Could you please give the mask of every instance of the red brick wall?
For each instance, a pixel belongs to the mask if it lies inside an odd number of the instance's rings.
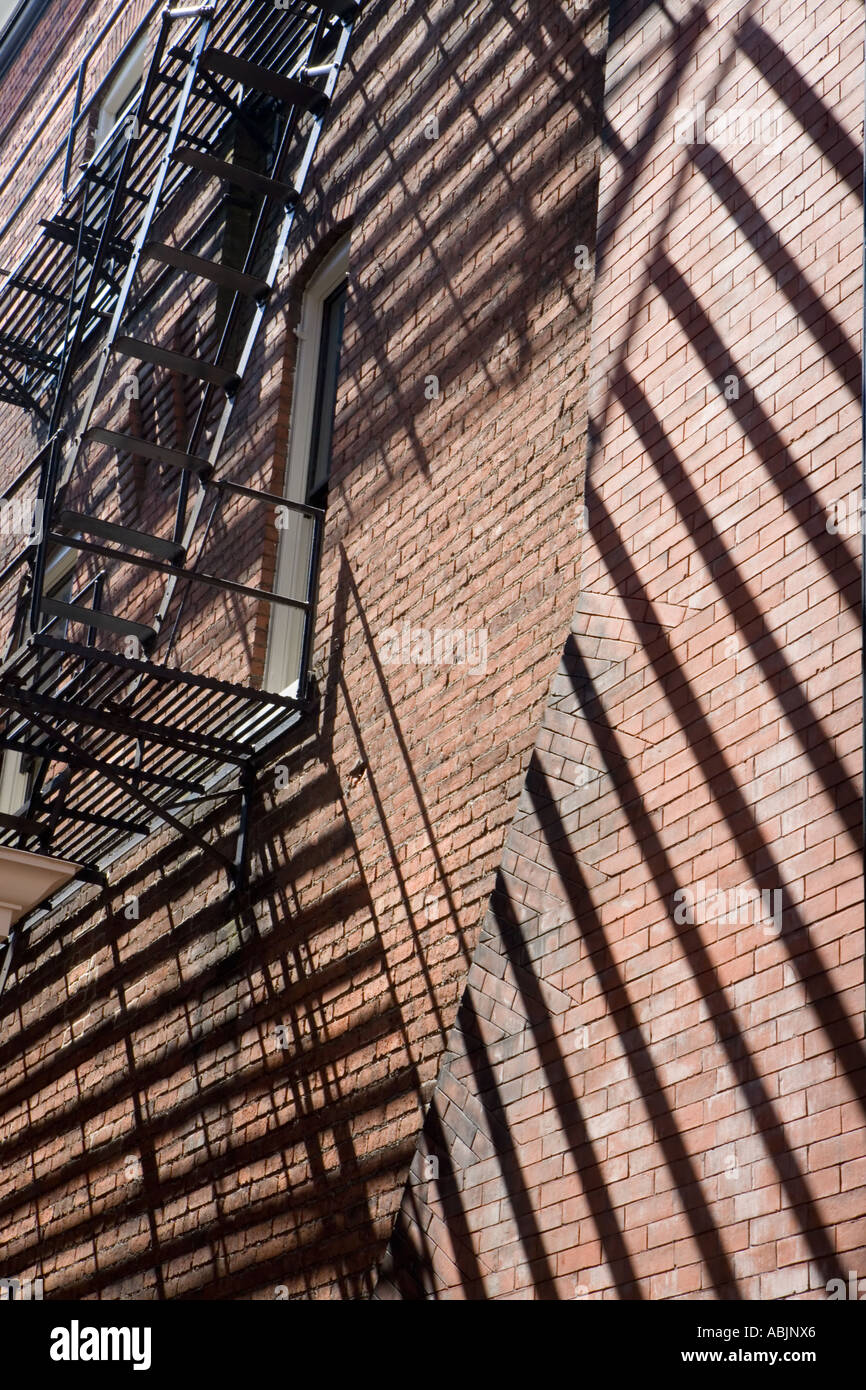
[[[125,5],[95,4],[90,0],[73,0],[62,6],[55,0],[32,30],[0,82],[0,267],[2,285],[39,233],[39,221],[61,212],[61,187],[66,158],[66,143],[73,119],[79,66],[87,58],[86,76],[81,91],[82,107],[94,98],[150,7],[148,0],[130,0]],[[46,434],[30,413],[1,404],[4,446],[0,469],[0,492],[23,469]],[[79,163],[86,157],[87,121],[78,126],[70,167],[70,186],[80,177]],[[19,547],[18,539],[0,535],[0,555],[4,564]],[[7,594],[0,595],[0,626],[4,643],[7,631]],[[116,23],[106,24],[116,10]]]
[[[549,696],[489,912],[429,1111],[377,1298],[824,1298],[865,1273],[859,532],[837,530],[833,500],[860,496],[862,8],[843,1],[826,5],[734,4],[619,7],[608,47],[593,332],[591,435],[580,601]],[[674,126],[698,101],[748,122],[723,129],[717,117],[677,140]],[[777,129],[750,125],[764,111],[776,117]]]
[[[34,929],[2,1002],[0,1168],[1,1273],[39,1274],[47,1297],[355,1297],[370,1293],[402,1196],[410,1160],[521,787],[564,628],[578,600],[577,537],[585,456],[590,279],[574,270],[574,242],[593,243],[602,7],[441,3],[421,8],[374,2],[366,8],[322,145],[291,270],[256,355],[226,451],[226,471],[272,484],[284,460],[300,288],[337,230],[352,225],[352,267],[315,657],[321,704],[261,780],[253,828],[253,886],[240,904],[203,855],[166,831],[112,869],[110,891],[86,890]],[[216,675],[235,677],[251,660],[252,614],[207,598],[187,611],[178,650]],[[487,633],[487,668],[385,663],[382,634],[407,620],[413,629],[458,628]],[[265,534],[246,513],[211,537],[208,559],[235,576],[265,562]],[[236,821],[204,803],[196,819],[231,852]],[[439,398],[424,395],[429,376],[439,378]]]

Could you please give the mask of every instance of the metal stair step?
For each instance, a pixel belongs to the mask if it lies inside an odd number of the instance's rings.
[[[207,381],[219,387],[225,388],[239,381],[236,374],[220,366],[196,358],[192,358],[165,348],[126,336],[117,336],[111,345],[114,351],[176,371],[193,378]]]
[[[58,519],[60,527],[70,531],[99,536],[127,547],[145,551],[161,559],[173,562],[183,555],[183,548],[175,542],[101,519],[63,510]]]
[[[115,181],[100,174],[94,169],[85,169],[84,178],[89,182],[113,192],[115,185]],[[127,186],[124,190],[124,196],[143,204],[148,202],[149,195],[134,188]]]
[[[201,473],[210,469],[211,465],[207,459],[123,433],[99,428],[90,428],[83,437],[89,441],[95,441],[111,446],[121,452],[152,459],[173,467],[197,473]]]
[[[298,198],[297,189],[282,181],[276,180],[240,165],[185,145],[176,147],[175,158],[180,162],[222,179],[248,191],[282,204],[295,203]]]
[[[206,71],[241,82],[244,86],[275,96],[287,105],[298,105],[318,115],[328,105],[328,99],[323,93],[306,83],[285,76],[217,48],[206,48],[201,56],[200,66]]]
[[[96,627],[119,635],[136,637],[140,642],[147,642],[156,635],[152,628],[128,619],[118,617],[112,614],[68,603],[44,596],[40,601],[40,610],[51,617],[58,617],[77,622],[89,627]]]
[[[231,267],[192,254],[159,242],[150,242],[144,246],[143,253],[145,257],[207,279],[230,290],[259,298],[270,293],[271,287],[268,282]]]
[[[30,340],[22,339],[0,332],[0,356],[12,359],[23,365],[45,371],[54,372],[58,370],[60,363],[57,357],[39,350]]]
[[[51,219],[40,219],[39,223],[46,235],[66,245],[77,247],[79,240],[79,227],[77,222],[57,216]],[[108,253],[115,258],[128,261],[133,251],[133,242],[128,239],[114,236],[111,240]],[[82,254],[90,260],[99,240],[99,232],[86,228],[82,240]]]

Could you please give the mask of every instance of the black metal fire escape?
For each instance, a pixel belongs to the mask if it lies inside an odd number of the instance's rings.
[[[234,480],[221,468],[226,433],[289,242],[326,113],[360,6],[343,0],[224,2],[163,12],[138,103],[106,157],[86,168],[74,196],[49,218],[0,293],[0,398],[32,413],[47,440],[0,498],[5,507],[30,498],[41,517],[41,533],[26,541],[0,572],[0,595],[9,615],[0,676],[0,749],[26,756],[31,773],[26,804],[0,817],[0,844],[74,861],[84,880],[98,881],[120,848],[166,824],[221,864],[235,884],[244,883],[249,795],[257,770],[309,701],[309,660],[323,514]],[[232,599],[290,605],[303,613],[304,635],[298,694],[292,698],[219,679],[218,671],[184,670],[173,651],[179,614],[191,586],[203,586]],[[294,509],[310,519],[311,538],[306,596],[294,599],[202,569],[198,558],[215,515],[239,502]],[[99,424],[104,384],[119,362],[167,371],[198,384],[197,407],[182,448]],[[93,449],[109,469],[122,459],[174,481],[174,525],[170,537],[134,529],[82,503],[84,474],[93,473]],[[244,244],[233,265],[161,239],[162,228],[184,211],[184,191],[211,181],[243,198],[248,209]],[[148,339],[143,306],[156,278],[163,297],[173,276],[181,302],[201,291],[223,295],[216,348],[206,358]],[[103,583],[120,565],[158,575],[161,595],[147,619],[103,602]],[[238,852],[226,854],[190,822],[205,799],[229,807],[237,797]],[[53,595],[47,585],[51,559],[61,549],[77,553],[84,579],[71,594]],[[233,159],[230,132],[239,132],[256,153],[254,161]]]

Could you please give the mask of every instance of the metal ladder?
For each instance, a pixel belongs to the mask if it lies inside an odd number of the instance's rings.
[[[309,668],[323,512],[223,477],[218,464],[237,395],[249,367],[360,6],[343,0],[289,0],[281,67],[258,63],[213,41],[213,34],[241,34],[241,52],[273,52],[257,38],[268,7],[258,3],[254,34],[237,0],[165,13],[102,224],[87,226],[84,290],[76,260],[48,439],[12,488],[36,475],[44,522],[38,545],[21,553],[3,572],[10,579],[27,556],[31,582],[19,588],[12,634],[0,667],[0,704],[8,712],[2,746],[36,759],[26,804],[17,814],[0,816],[0,833],[79,862],[81,877],[98,882],[104,855],[122,834],[144,835],[153,816],[214,857],[239,884],[245,880],[250,802],[257,768],[281,729],[309,704]],[[167,665],[184,604],[177,604],[170,636],[166,624],[178,585],[192,580],[232,595],[303,609],[305,619],[298,696],[286,696]],[[190,562],[208,496],[216,510],[226,499],[239,497],[313,518],[306,600],[291,598],[206,572]],[[193,422],[173,448],[94,421],[109,364],[127,359],[169,368],[202,384]],[[209,358],[184,355],[133,331],[133,285],[142,266],[155,264],[161,277],[216,285],[229,299],[216,350]],[[177,488],[173,535],[156,535],[95,514],[81,499],[90,443],[166,467]],[[152,235],[157,215],[174,216],[173,192],[190,170],[254,197],[250,226],[238,267],[195,254],[189,241],[174,247]],[[50,559],[58,546],[104,562],[154,571],[164,580],[149,593],[150,622],[101,607],[105,568],[69,598],[53,597],[45,585]],[[241,785],[218,794],[242,797],[237,853],[232,861],[176,814],[223,767],[235,768]],[[265,96],[261,109],[274,115],[274,135],[258,170],[222,157],[221,146],[201,135],[250,122],[232,95],[236,86]],[[149,122],[165,140],[150,138],[136,186],[137,141]],[[105,268],[117,255],[120,224],[128,259],[122,280]],[[96,641],[102,631],[124,638],[126,656]],[[86,646],[67,637],[69,623],[87,630]],[[106,279],[116,300],[105,328]],[[48,769],[66,767],[46,785]],[[155,167],[147,199],[140,194]]]
[[[48,619],[78,623],[133,639],[148,653],[152,652],[169,613],[178,583],[190,579],[262,598],[263,592],[185,567],[209,492],[215,488],[219,498],[239,494],[313,515],[316,511],[220,478],[216,469],[235,401],[251,359],[291,232],[322,128],[360,6],[343,0],[307,5],[318,13],[301,73],[291,78],[210,44],[215,6],[166,10],[108,210],[58,378],[51,421],[52,446],[46,450],[38,494],[45,522],[34,562],[28,629],[37,633]],[[171,78],[178,95],[154,182],[131,248],[128,264],[98,356],[92,381],[73,425],[65,431],[60,423],[74,388],[93,302],[126,193],[140,131],[162,78],[161,67],[168,52],[186,62],[183,79]],[[152,224],[163,207],[163,195],[170,170],[178,164],[243,190],[262,200],[241,267],[234,268],[151,238]],[[66,500],[86,448],[90,442],[181,472],[173,537],[156,536],[73,510]],[[178,276],[208,281],[231,294],[231,304],[213,361],[189,356],[123,331],[133,285],[142,264],[155,261]],[[203,392],[185,448],[178,449],[91,424],[107,370],[117,356],[169,369],[203,383]],[[161,572],[166,578],[162,600],[151,624],[51,597],[44,591],[48,554],[57,545]],[[228,160],[184,138],[185,120],[193,93],[200,97],[205,86],[211,99],[234,112],[238,108],[225,82],[274,97],[284,113],[282,132],[267,175]],[[232,361],[232,344],[244,304],[254,307],[238,355]],[[218,392],[224,397],[208,448],[203,448],[205,429]],[[275,204],[283,215],[269,249],[264,243]],[[168,48],[177,21],[187,21],[181,44]],[[310,625],[308,620],[301,676],[308,676]],[[294,178],[284,172],[293,153],[299,156]],[[254,272],[270,249],[270,263],[264,276]],[[312,118],[306,135],[299,135],[299,122],[307,113]],[[304,602],[274,595],[274,601],[305,608]],[[318,568],[318,553],[313,553],[309,564]],[[318,551],[319,531],[316,527],[313,550]]]

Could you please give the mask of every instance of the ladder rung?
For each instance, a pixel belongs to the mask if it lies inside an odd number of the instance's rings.
[[[165,134],[169,134],[172,128],[170,123],[164,122],[152,117],[146,116],[141,119],[141,123],[149,128]]]
[[[175,151],[175,158],[181,162],[227,181],[250,192],[283,204],[295,203],[298,197],[297,191],[291,185],[273,179],[237,164],[226,161],[207,153],[192,149],[188,146],[178,146]]]
[[[66,305],[68,301],[68,296],[56,292],[39,283],[37,280],[28,278],[23,275],[19,275],[10,279],[9,284],[52,302]]]
[[[117,336],[111,345],[113,350],[138,359],[156,364],[194,378],[207,381],[224,388],[237,381],[236,374],[220,366],[194,358],[131,337]]]
[[[65,529],[98,536],[131,548],[146,551],[161,559],[173,562],[182,556],[183,548],[177,543],[97,518],[79,514],[64,510],[60,513],[59,524]]]
[[[88,812],[71,805],[65,798],[59,797],[54,800],[46,800],[40,809],[49,814],[56,814],[61,822],[65,820],[111,829],[123,830],[126,834],[146,835],[148,831],[148,826],[134,821],[121,821],[115,818],[101,816],[94,812]]]
[[[57,371],[60,361],[55,357],[45,352],[41,351],[28,340],[16,338],[0,332],[0,356],[12,359],[24,365],[51,372]]]
[[[267,68],[216,48],[207,48],[202,55],[200,65],[207,71],[241,82],[244,86],[273,95],[288,105],[298,105],[317,114],[327,106],[328,99],[322,92],[305,83],[279,74]]]
[[[84,438],[108,445],[122,452],[141,457],[149,458],[172,467],[199,473],[209,470],[211,466],[207,459],[123,433],[93,427],[86,432]]]
[[[52,219],[40,219],[39,224],[48,236],[65,244],[75,247],[79,240],[79,226],[73,220],[56,217]],[[109,254],[115,258],[128,261],[133,251],[133,242],[126,238],[113,237],[109,247]],[[82,239],[82,249],[87,259],[92,259],[92,253],[98,245],[101,236],[95,231],[86,227]]]
[[[40,610],[52,617],[59,617],[91,627],[96,627],[114,633],[126,636],[134,636],[142,642],[147,642],[155,636],[154,630],[142,624],[104,612],[63,602],[52,598],[44,597],[40,601]]]
[[[143,254],[149,258],[209,280],[228,289],[258,298],[269,293],[271,288],[268,282],[233,268],[158,242],[150,242],[143,247]]]
[[[91,169],[85,171],[84,177],[90,182],[113,192],[115,186],[115,182]],[[148,203],[149,195],[128,186],[124,190],[124,195],[143,204]]]

